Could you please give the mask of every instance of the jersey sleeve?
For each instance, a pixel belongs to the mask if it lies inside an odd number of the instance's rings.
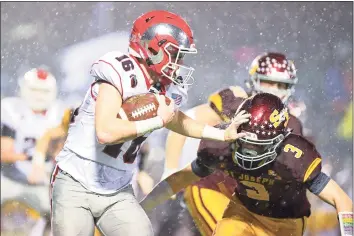
[[[321,172],[322,166],[322,158],[315,146],[315,145],[303,137],[298,135],[291,134],[289,139],[288,137],[285,143],[282,148],[282,152],[285,158],[283,158],[284,163],[288,170],[290,170],[293,178],[302,183],[309,183],[313,181]]]
[[[123,87],[122,82],[123,72],[121,63],[116,59],[119,54],[116,52],[111,52],[106,54],[100,58],[95,62],[92,65],[90,73],[95,79],[95,81],[99,81],[108,83],[112,85],[119,91],[122,96],[123,92]]]
[[[247,98],[247,94],[241,87],[237,86],[233,87],[229,87],[225,89],[216,92],[209,96],[208,102],[210,107],[225,121],[227,121],[231,120],[240,104],[244,101],[245,98]]]
[[[288,128],[292,129],[292,133],[303,136],[303,127],[301,121],[296,117],[292,115],[290,115],[289,124],[288,123]]]

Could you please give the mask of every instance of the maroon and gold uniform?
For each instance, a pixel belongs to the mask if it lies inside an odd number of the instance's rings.
[[[186,188],[184,196],[186,205],[200,232],[204,236],[212,235],[218,221],[222,219],[223,213],[229,203],[232,194],[237,184],[235,180],[226,175],[220,171],[216,171],[212,174],[202,179],[196,183]],[[241,87],[232,86],[213,93],[208,100],[210,108],[220,116],[223,120],[227,122],[231,120],[241,103],[249,96]],[[302,126],[300,120],[294,116],[290,115],[288,127],[296,134],[302,135]]]
[[[194,173],[199,176],[204,177],[213,174],[214,170],[222,171],[237,182],[233,197],[224,213],[223,219],[219,224],[214,234],[219,235],[302,235],[305,228],[305,223],[306,219],[310,214],[310,205],[306,196],[306,190],[309,189],[313,192],[322,190],[318,183],[317,177],[321,174],[321,157],[312,143],[301,136],[293,134],[289,134],[279,147],[277,157],[273,162],[258,169],[250,171],[240,167],[235,161],[234,153],[236,145],[223,142],[211,141],[201,141],[198,153],[198,158],[194,161],[192,165]],[[229,229],[235,225],[229,221],[239,221],[240,227]],[[322,188],[330,180],[328,179],[321,181]]]

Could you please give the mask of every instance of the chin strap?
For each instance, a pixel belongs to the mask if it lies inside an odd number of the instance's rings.
[[[354,231],[353,216],[353,212],[339,212],[338,215],[338,217],[340,225],[341,236],[353,236]]]

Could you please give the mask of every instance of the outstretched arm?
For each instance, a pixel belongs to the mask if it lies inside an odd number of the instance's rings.
[[[191,171],[191,164],[188,164],[185,168],[169,176],[163,180],[158,183],[153,189],[140,203],[144,209],[144,210],[148,212],[152,210],[167,200],[172,196],[189,185],[200,179],[200,177],[195,174]]]
[[[322,200],[335,207],[338,213],[343,212],[353,212],[353,204],[351,199],[350,198],[344,191],[332,178],[318,195]]]
[[[241,133],[237,133],[237,129],[239,125],[243,123],[248,122],[250,115],[245,113],[245,111],[242,111],[237,114],[230,125],[226,130],[222,130],[211,126],[200,123],[192,119],[180,111],[177,111],[174,118],[166,127],[171,130],[182,135],[194,138],[202,139],[206,139],[220,141],[233,141],[241,137],[243,137],[247,134]]]
[[[237,86],[231,86],[218,91],[210,95],[208,99],[208,103],[202,104],[188,110],[185,114],[187,115],[196,121],[207,125],[214,126],[224,121],[229,122],[231,117],[233,116],[236,111],[238,107],[248,96],[246,92],[241,87]],[[187,137],[176,132],[170,131],[166,143],[166,156],[165,169],[164,176],[172,173],[177,171],[179,160],[185,141]]]
[[[181,190],[202,178],[203,178],[213,173],[215,168],[213,164],[217,158],[211,158],[211,162],[209,161],[204,163],[204,158],[209,159],[206,153],[202,151],[200,156],[191,163],[186,166],[185,168],[169,176],[156,185],[152,191],[141,203],[142,207],[148,212],[171,197],[177,193]]]
[[[320,173],[314,180],[311,185],[309,189],[321,199],[336,208],[338,214],[338,218],[340,223],[341,233],[343,235],[352,235],[353,225],[353,206],[352,201],[350,198],[336,182],[328,177],[324,173]]]
[[[170,131],[167,138],[165,147],[166,151],[165,170],[164,175],[168,175],[177,171],[180,156],[187,137],[172,131]],[[221,122],[223,120],[214,112],[216,111],[212,110],[208,104],[203,104],[186,111],[186,115],[199,122],[209,125],[213,126]]]

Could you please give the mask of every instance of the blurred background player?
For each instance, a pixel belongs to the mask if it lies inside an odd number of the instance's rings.
[[[19,79],[20,97],[7,97],[1,100],[1,163],[2,167],[1,178],[2,230],[6,231],[7,227],[10,226],[8,230],[15,231],[23,226],[25,222],[18,223],[16,215],[27,211],[29,215],[28,221],[35,219],[36,223],[33,227],[30,235],[42,235],[48,222],[50,210],[49,193],[49,178],[54,165],[53,159],[54,153],[49,151],[41,153],[36,152],[36,142],[44,135],[47,130],[57,126],[61,122],[65,108],[62,102],[56,100],[57,94],[57,84],[56,79],[51,73],[46,70],[38,68],[34,68],[27,72]],[[16,227],[11,229],[11,220]]]
[[[287,103],[291,97],[294,91],[294,87],[298,81],[295,65],[284,54],[275,52],[269,52],[256,57],[251,64],[249,71],[249,78],[246,82],[248,93],[242,88],[238,86],[232,86],[221,90],[211,95],[210,95],[208,104],[203,104],[189,110],[185,113],[195,120],[211,125],[214,125],[230,121],[244,98],[262,92],[268,92],[277,96]],[[221,219],[223,210],[227,205],[233,189],[235,186],[235,181],[220,172],[216,171],[216,173],[206,178],[199,183],[190,186],[185,189],[184,198],[185,203],[199,230],[202,235],[211,235],[216,225],[215,223]],[[192,160],[197,150],[200,140],[185,137],[174,132],[170,132],[166,144],[166,165],[165,172],[163,177],[177,170],[182,168]],[[298,118],[302,112],[302,108],[291,103],[289,127],[295,134],[303,135],[303,128],[301,122]],[[171,220],[166,223],[170,228],[179,223],[173,220],[182,212],[187,212],[183,209],[184,203],[179,201],[182,199],[180,192],[176,201],[171,200],[165,204],[181,210],[169,211]],[[193,234],[199,235],[192,228]],[[179,224],[182,228],[186,223]],[[190,218],[190,216],[185,216],[185,218]]]
[[[248,135],[231,144],[215,141],[201,141],[198,149],[197,158],[183,169],[161,181],[154,189],[142,202],[144,209],[148,211],[168,198],[166,193],[172,194],[178,192],[189,184],[200,179],[204,182],[216,170],[221,170],[236,181],[235,189],[231,189],[232,196],[221,218],[213,232],[214,236],[268,236],[287,235],[300,236],[304,234],[307,218],[311,215],[310,204],[306,196],[308,189],[324,201],[336,208],[338,219],[347,226],[341,235],[351,235],[353,231],[353,209],[352,201],[339,185],[322,171],[322,159],[315,146],[302,136],[293,133],[287,128],[291,119],[286,106],[278,97],[268,93],[261,93],[243,100],[236,113],[236,117],[245,112],[251,114],[250,121],[239,125],[238,132],[244,132]],[[200,195],[200,190],[195,192]]]

